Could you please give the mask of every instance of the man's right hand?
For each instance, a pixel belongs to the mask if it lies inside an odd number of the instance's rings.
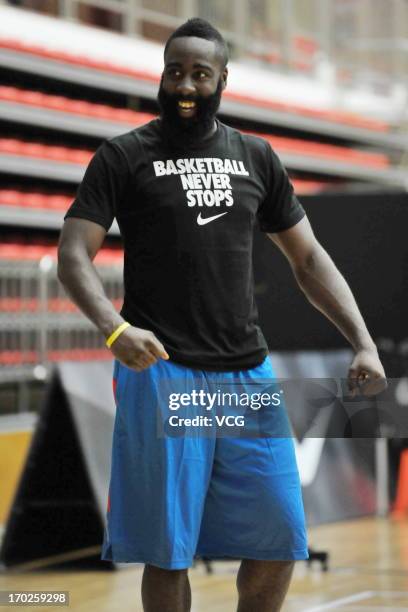
[[[161,343],[151,331],[131,326],[122,332],[118,338],[113,343],[110,349],[115,357],[123,364],[139,372],[147,368],[156,363],[159,358],[167,360],[169,356]]]

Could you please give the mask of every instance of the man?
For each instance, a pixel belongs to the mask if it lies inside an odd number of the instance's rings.
[[[295,196],[286,172],[267,142],[223,125],[215,117],[227,79],[228,52],[223,38],[208,22],[193,18],[176,30],[166,43],[159,94],[160,118],[102,144],[91,161],[77,195],[66,216],[59,247],[59,278],[76,303],[103,333],[114,356],[116,413],[107,519],[102,558],[145,564],[142,582],[143,607],[147,612],[190,611],[191,595],[187,572],[195,556],[242,558],[237,578],[239,612],[262,612],[279,610],[286,594],[296,560],[308,557],[299,477],[291,437],[280,437],[237,437],[157,435],[164,383],[188,391],[206,388],[220,378],[239,381],[244,385],[274,378],[265,341],[257,323],[251,260],[253,226],[256,222],[287,257],[297,281],[308,299],[341,330],[356,352],[348,374],[353,392],[363,383],[367,395],[385,387],[385,375],[374,344],[346,282],[314,236],[303,209]],[[106,296],[92,262],[115,216],[122,234],[125,255],[123,307],[119,315]]]

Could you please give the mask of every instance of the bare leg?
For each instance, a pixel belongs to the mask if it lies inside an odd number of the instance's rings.
[[[294,567],[294,561],[264,561],[248,559],[243,559],[237,575],[237,586],[239,597],[237,612],[277,612],[280,610],[289,587]]]
[[[187,569],[175,570],[167,570],[151,565],[146,564],[144,570],[142,581],[142,599],[144,612],[189,612],[191,608],[191,591]]]

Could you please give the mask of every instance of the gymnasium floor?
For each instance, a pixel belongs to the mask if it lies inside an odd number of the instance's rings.
[[[330,572],[323,573],[317,564],[308,570],[304,562],[298,562],[292,583],[283,612],[317,612],[331,610],[350,612],[408,612],[408,517],[402,521],[367,518],[317,527],[309,529],[310,545],[317,549],[327,549],[331,554]],[[77,612],[87,612],[92,609],[102,612],[141,612],[140,594],[141,566],[130,566],[122,570],[110,572],[80,571],[52,571],[48,570],[0,574],[0,590],[9,589],[36,590],[70,590],[70,610]],[[193,595],[192,612],[234,612],[236,608],[235,579],[238,562],[214,562],[214,575],[207,575],[202,564],[190,570],[190,577]],[[1,606],[2,610],[11,610],[15,608]]]

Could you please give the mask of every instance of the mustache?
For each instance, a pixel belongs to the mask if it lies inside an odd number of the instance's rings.
[[[176,99],[182,101],[188,101],[195,102],[200,98],[197,96],[194,97],[190,96],[180,96],[177,94],[173,94],[175,100]]]
[[[199,105],[206,105],[212,97],[211,95],[209,100],[203,97],[198,95],[194,96],[190,95],[184,96],[180,94],[173,93],[173,94],[166,93],[162,87],[159,93],[159,96],[161,100],[168,104],[172,104],[176,105],[179,101],[184,102],[194,102]]]
[[[215,91],[210,96],[194,95],[182,95],[178,93],[167,93],[163,87],[162,80],[161,78],[157,99],[160,109],[165,114],[168,112],[174,112],[175,107],[179,101],[184,102],[195,102],[200,113],[213,115],[217,112],[220,102],[222,90],[222,84],[220,80]]]

